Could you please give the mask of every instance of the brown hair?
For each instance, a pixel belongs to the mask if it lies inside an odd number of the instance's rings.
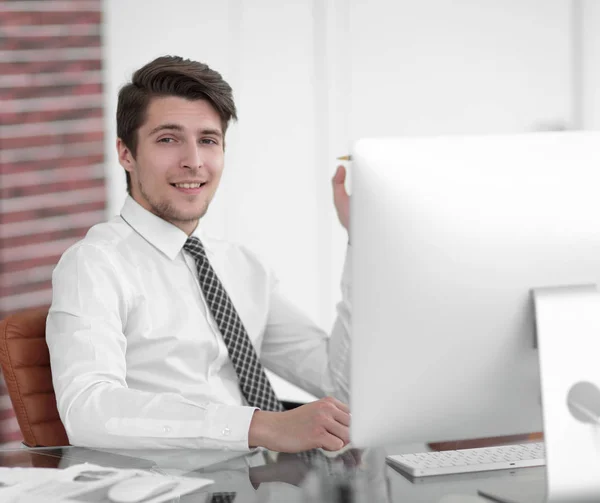
[[[133,73],[131,81],[119,90],[116,119],[117,123],[117,134],[135,158],[137,146],[137,132],[146,119],[146,113],[152,97],[175,96],[191,100],[206,100],[214,107],[221,119],[222,130],[224,136],[231,119],[236,120],[237,116],[231,88],[218,72],[214,71],[205,64],[176,56],[162,56],[152,61]],[[127,191],[131,193],[130,173],[126,171]]]

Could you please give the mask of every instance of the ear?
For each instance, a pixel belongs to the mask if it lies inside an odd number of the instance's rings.
[[[118,155],[119,162],[124,169],[129,172],[132,172],[135,160],[130,150],[120,138],[117,138],[116,146]]]

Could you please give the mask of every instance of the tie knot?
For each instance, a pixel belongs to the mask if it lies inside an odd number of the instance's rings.
[[[193,236],[188,238],[183,248],[190,253],[195,259],[202,259],[206,258],[205,251],[201,241],[197,237]]]

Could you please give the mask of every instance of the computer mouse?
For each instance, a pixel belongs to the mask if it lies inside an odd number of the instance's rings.
[[[150,475],[146,476],[142,475],[129,478],[119,482],[110,488],[108,492],[108,497],[112,503],[136,503],[164,493],[172,489],[180,483],[175,480],[155,475]]]

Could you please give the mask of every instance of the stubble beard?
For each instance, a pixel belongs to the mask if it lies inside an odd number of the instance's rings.
[[[172,204],[167,201],[156,201],[145,192],[141,182],[138,186],[141,194],[148,203],[151,209],[152,213],[166,221],[173,223],[185,223],[196,222],[204,216],[208,210],[209,202],[207,199],[204,205],[198,212],[191,215],[186,215],[175,208]]]

